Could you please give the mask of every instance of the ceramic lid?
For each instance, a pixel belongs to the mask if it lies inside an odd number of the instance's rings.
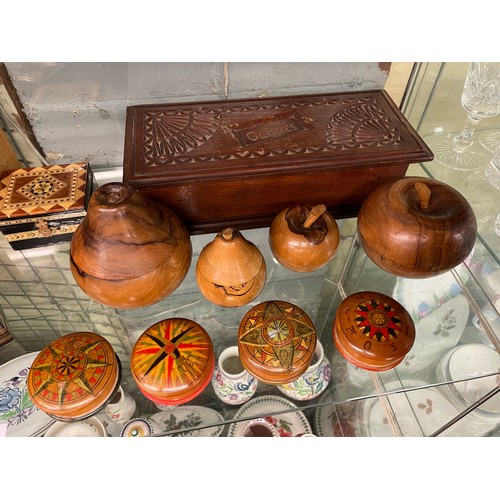
[[[412,347],[415,339],[415,327],[412,319],[404,307],[392,298],[381,293],[369,291],[364,291],[347,296],[338,307],[333,327],[333,340],[340,353],[351,363],[366,370],[379,371],[387,370],[394,367],[401,362]]]
[[[158,322],[149,327],[137,340],[132,351],[130,363],[132,375],[142,393],[149,399],[158,404],[169,405],[177,405],[185,403],[193,399],[203,391],[210,381],[215,366],[212,341],[205,329],[195,322],[185,318],[170,318]]]
[[[253,374],[257,379],[269,384],[283,384],[291,382],[298,378],[306,371],[309,366],[316,347],[317,337],[314,324],[307,314],[299,307],[291,303],[283,301],[266,301],[255,306],[247,312],[240,323],[238,335],[238,346],[241,361],[247,371]]]
[[[75,332],[63,336],[52,342],[40,352],[33,362],[28,377],[27,385],[30,396],[34,404],[40,409],[58,420],[78,420],[86,418],[97,412],[106,405],[118,389],[121,378],[121,366],[119,360],[110,343],[100,335],[90,332]]]

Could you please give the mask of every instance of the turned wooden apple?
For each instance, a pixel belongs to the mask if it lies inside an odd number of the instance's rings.
[[[331,261],[334,257],[337,251],[340,239],[340,234],[336,221],[326,210],[326,206],[321,204],[315,206],[297,205],[282,210],[272,221],[269,232],[269,243],[271,251],[278,262],[288,269],[297,272],[311,272],[319,269]]]
[[[381,268],[398,276],[410,278],[425,278],[435,276],[450,270],[465,260],[471,252],[476,241],[477,227],[475,215],[467,200],[456,190],[443,182],[422,177],[411,176],[384,184],[371,193],[364,202],[359,212],[357,221],[360,240],[363,248],[370,259]]]

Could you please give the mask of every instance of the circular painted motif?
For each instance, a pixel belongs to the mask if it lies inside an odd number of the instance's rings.
[[[333,340],[340,353],[349,361],[360,368],[377,371],[389,369],[399,364],[411,348],[415,338],[415,327],[409,314],[402,305],[390,297],[376,292],[361,292],[347,297],[339,305],[333,327]]]
[[[96,334],[89,332],[67,334],[54,341],[39,353],[32,364],[28,378],[28,390],[35,405],[53,417],[64,420],[80,419],[85,418],[100,410],[113,395],[120,382],[121,372],[118,360],[112,347],[107,340]]]
[[[238,336],[238,343],[241,360],[247,370],[258,379],[271,384],[280,384],[295,380],[309,367],[316,345],[316,333],[314,325],[306,313],[296,305],[283,301],[268,301],[257,305],[247,312],[240,324]]]
[[[145,396],[157,403],[174,405],[184,403],[194,398],[204,389],[211,379],[214,367],[214,359],[212,342],[207,332],[198,324],[190,320],[182,318],[170,318],[156,323],[150,327],[139,337],[134,346],[131,356],[131,372],[139,388]]]

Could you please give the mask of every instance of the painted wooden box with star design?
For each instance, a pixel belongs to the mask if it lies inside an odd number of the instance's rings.
[[[218,232],[227,227],[242,229],[269,226],[273,219],[282,209],[296,204],[311,205],[325,204],[334,218],[355,217],[363,202],[371,191],[385,182],[403,178],[410,163],[430,161],[434,155],[383,89],[370,91],[217,101],[191,102],[131,106],[127,108],[123,181],[138,189],[145,196],[170,208],[181,218],[192,234]]]
[[[85,215],[87,205],[93,186],[93,175],[88,162],[24,168],[3,171],[0,175],[0,230],[14,250],[20,250],[70,241],[74,232]]]

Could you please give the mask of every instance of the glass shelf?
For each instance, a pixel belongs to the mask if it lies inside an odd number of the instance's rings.
[[[268,228],[241,231],[246,238],[256,244],[265,257],[268,273],[266,284],[260,296],[246,307],[222,308],[207,301],[197,289],[195,267],[200,250],[214,238],[214,234],[193,236],[193,261],[185,280],[173,294],[155,305],[137,310],[119,310],[103,306],[90,299],[76,284],[69,268],[69,243],[22,251],[13,251],[4,238],[0,238],[0,312],[15,340],[0,348],[0,365],[25,353],[38,351],[63,334],[78,331],[93,331],[109,339],[123,366],[122,387],[138,404],[134,416],[149,418],[161,410],[140,393],[130,374],[129,357],[138,336],[153,323],[169,317],[185,317],[201,324],[212,338],[216,359],[225,348],[237,344],[238,325],[248,309],[265,300],[286,300],[301,307],[312,319],[330,365],[331,379],[325,392],[309,401],[296,401],[283,395],[277,387],[261,383],[251,401],[263,397],[273,401],[283,397],[295,405],[272,411],[272,415],[284,421],[284,432],[300,411],[314,434],[322,436],[448,436],[480,436],[500,435],[500,395],[496,395],[449,427],[450,422],[495,387],[500,364],[484,365],[482,371],[458,374],[460,366],[454,366],[453,375],[444,362],[451,351],[465,353],[470,349],[497,356],[500,351],[499,237],[493,232],[492,219],[498,209],[499,192],[486,184],[483,178],[440,167],[434,162],[409,166],[408,174],[437,178],[457,188],[470,202],[478,219],[478,237],[473,252],[463,264],[439,277],[422,280],[407,280],[386,273],[369,260],[358,242],[355,219],[340,220],[341,241],[337,255],[329,265],[313,273],[296,273],[286,270],[273,259],[267,242]],[[393,297],[404,305],[412,315],[416,326],[415,346],[397,367],[383,372],[370,372],[354,367],[339,354],[333,342],[332,327],[338,305],[347,295],[364,290],[377,291]],[[464,114],[460,109],[460,94],[465,76],[464,65],[420,64],[403,106],[406,116],[424,139],[430,134],[461,130]],[[175,414],[168,429],[159,435],[230,435],[239,423],[269,413],[266,405],[258,407],[257,414],[241,413],[242,406],[233,406],[218,400],[210,383],[199,396],[182,407],[208,408],[222,417],[220,423],[192,422],[175,430]],[[121,180],[121,170],[95,168],[98,184]],[[111,436],[119,435],[122,425],[110,421],[100,412]],[[493,119],[482,130],[500,127]]]

